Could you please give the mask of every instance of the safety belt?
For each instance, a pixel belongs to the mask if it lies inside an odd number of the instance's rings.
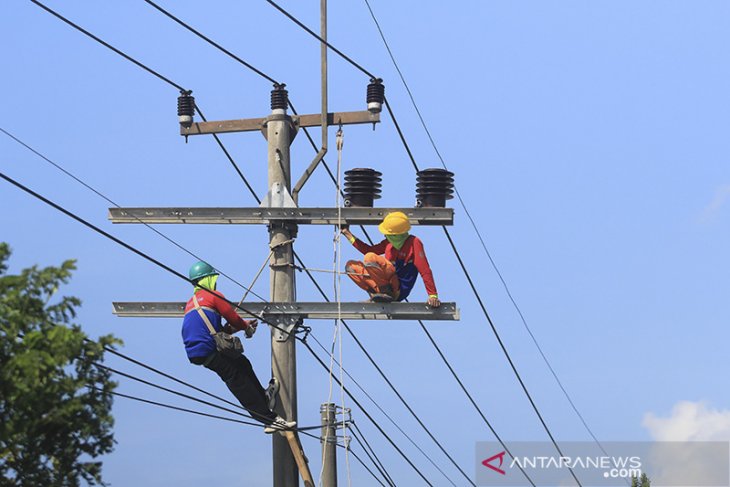
[[[207,316],[204,312],[200,306],[196,296],[194,294],[193,299],[194,305],[197,311],[205,323],[209,330],[211,335],[216,335],[217,333],[214,328]]]

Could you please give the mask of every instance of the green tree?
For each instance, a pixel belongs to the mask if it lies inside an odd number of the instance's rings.
[[[651,482],[647,475],[643,472],[640,478],[633,476],[632,475],[631,483],[631,487],[651,487]]]
[[[78,325],[73,323],[80,301],[73,297],[62,297],[53,303],[49,302],[61,284],[67,283],[75,266],[74,261],[66,261],[59,267],[38,268],[34,266],[16,275],[9,275],[7,262],[11,253],[8,244],[0,243],[0,485],[45,486],[78,486],[83,478],[89,485],[103,485],[99,456],[112,451],[114,445],[111,391],[116,387],[109,372],[92,364],[103,360],[104,347],[121,343],[110,335],[102,337],[96,342],[88,340]]]

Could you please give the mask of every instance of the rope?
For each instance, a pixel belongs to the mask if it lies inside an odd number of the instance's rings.
[[[340,326],[341,320],[341,280],[342,274],[337,272],[341,267],[341,219],[342,200],[340,188],[342,160],[342,151],[344,143],[344,135],[340,124],[336,137],[337,161],[337,174],[336,201],[338,213],[338,222],[335,231],[335,273],[333,277],[335,285],[335,293],[338,309],[337,323],[336,327],[339,334],[339,348],[340,392],[343,411],[342,427],[344,437],[347,438],[347,433],[348,423],[346,420],[346,409],[344,387],[342,341],[342,335]],[[345,455],[348,486],[351,487],[351,476],[349,458],[349,443],[346,442]]]
[[[275,250],[272,249],[265,260],[261,267],[255,276],[253,280],[249,286],[241,299],[238,304],[240,306],[243,302],[266,267],[267,264],[270,260]]]

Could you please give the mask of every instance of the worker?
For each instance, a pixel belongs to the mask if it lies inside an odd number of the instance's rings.
[[[182,329],[182,336],[189,361],[194,364],[203,366],[217,373],[242,406],[250,412],[253,418],[265,424],[264,432],[269,433],[294,428],[296,423],[282,418],[273,411],[279,386],[277,381],[273,378],[266,390],[261,385],[253,370],[251,363],[242,353],[222,352],[218,350],[216,342],[209,328],[213,327],[216,333],[220,332],[232,334],[242,330],[247,338],[251,338],[256,331],[258,323],[257,319],[244,320],[239,316],[221,292],[216,290],[219,273],[206,262],[199,261],[189,269],[189,279],[195,284],[194,293],[186,305]],[[221,317],[226,319],[228,323],[223,327]]]
[[[418,273],[422,278],[428,295],[427,304],[434,308],[440,306],[437,290],[422,242],[419,238],[408,233],[411,226],[407,216],[401,212],[392,212],[387,215],[377,229],[386,237],[381,243],[369,245],[356,238],[350,231],[348,226],[342,226],[341,232],[355,248],[364,254],[363,262],[352,260],[347,262],[346,271],[350,278],[361,288],[368,292],[372,301],[379,302],[402,301],[408,297],[415,283]]]

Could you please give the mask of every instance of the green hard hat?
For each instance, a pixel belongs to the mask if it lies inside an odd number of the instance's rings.
[[[196,282],[205,277],[219,274],[211,265],[203,261],[199,261],[190,267],[189,274],[189,280]]]

